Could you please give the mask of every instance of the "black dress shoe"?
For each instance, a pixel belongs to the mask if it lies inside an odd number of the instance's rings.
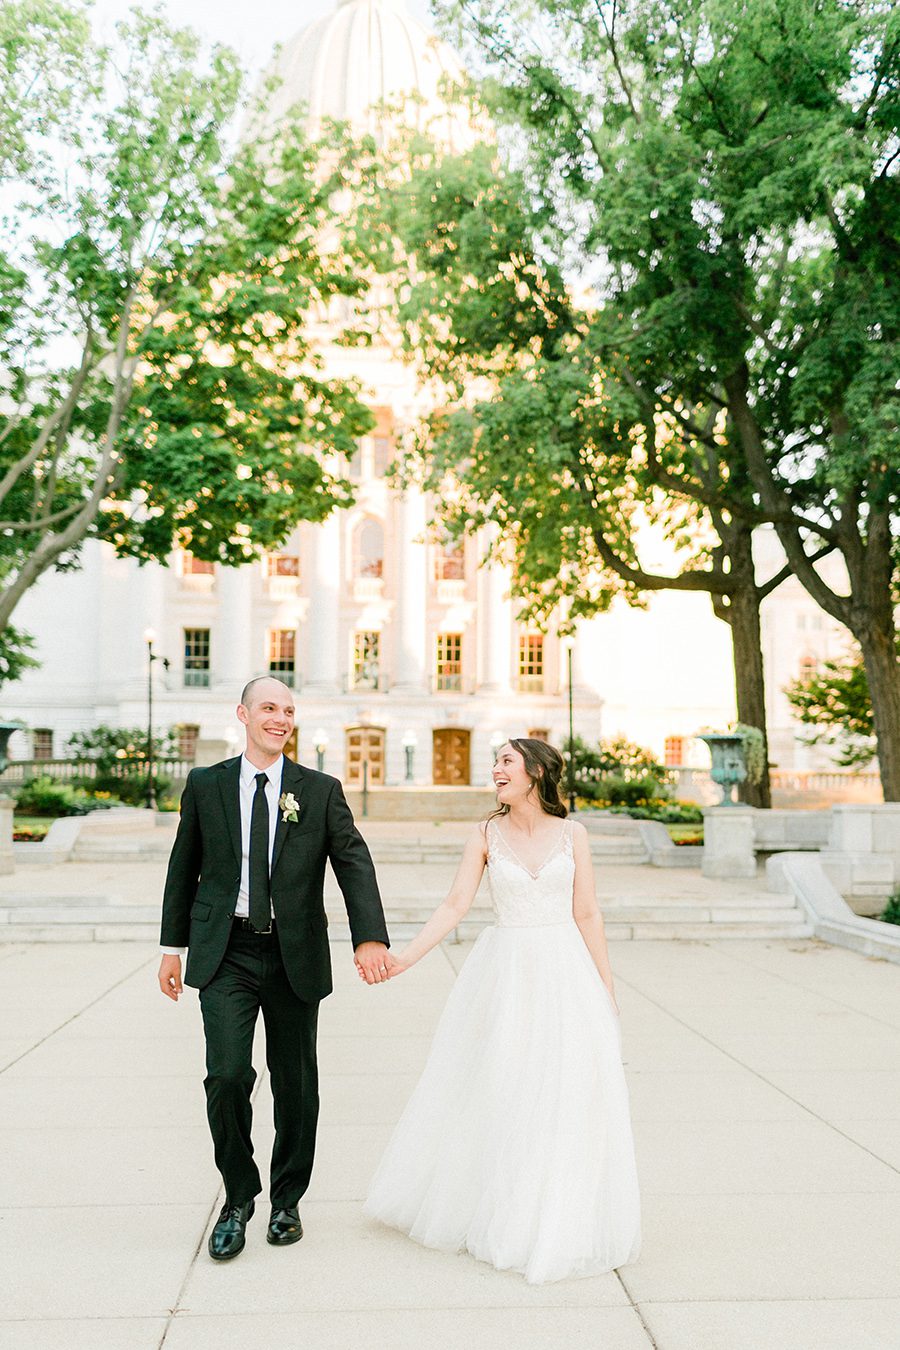
[[[267,1231],[267,1241],[274,1245],[288,1245],[299,1241],[303,1235],[303,1231],[297,1208],[273,1208]]]
[[[253,1199],[242,1205],[225,1204],[209,1239],[208,1248],[211,1258],[220,1261],[229,1260],[237,1256],[245,1247],[245,1231],[247,1223],[254,1213],[255,1203]]]

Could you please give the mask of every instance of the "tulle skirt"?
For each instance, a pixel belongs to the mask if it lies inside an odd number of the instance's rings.
[[[604,1272],[635,1260],[640,1250],[640,1204],[618,1017],[575,923],[540,927],[493,927],[482,931],[452,989],[423,1072],[378,1167],[366,1201],[366,1213],[431,1248],[466,1252],[499,1268],[520,1271],[531,1284]]]

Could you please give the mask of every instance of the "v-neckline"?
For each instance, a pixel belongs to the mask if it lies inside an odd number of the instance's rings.
[[[499,823],[494,821],[495,830],[503,845],[513,861],[525,871],[533,880],[537,880],[547,865],[559,851],[565,838],[566,822],[562,822],[560,832],[556,842],[540,864],[536,872],[526,865],[507,840],[500,829]]]

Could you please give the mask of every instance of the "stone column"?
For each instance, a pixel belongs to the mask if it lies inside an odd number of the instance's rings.
[[[489,565],[478,568],[478,627],[479,651],[478,693],[507,694],[511,689],[511,668],[512,604],[509,596],[511,580],[508,568],[493,560]]]
[[[573,690],[576,696],[580,695],[596,695],[596,690],[590,679],[585,666],[585,646],[580,630],[576,626],[572,654],[572,670]]]
[[[341,520],[339,512],[333,511],[329,517],[314,529],[312,553],[313,557],[309,589],[310,603],[307,627],[305,692],[320,694],[334,694],[340,689],[339,616],[339,599],[341,579]]]
[[[704,842],[702,866],[703,875],[715,878],[731,878],[754,877],[757,872],[754,831],[754,808],[747,806],[725,806],[704,809]]]
[[[426,569],[427,549],[422,537],[426,524],[425,496],[418,487],[410,487],[404,493],[399,506],[400,529],[397,544],[397,616],[395,626],[396,637],[391,685],[392,693],[422,693],[426,691],[427,662],[426,650],[428,577]]]
[[[252,589],[254,566],[250,564],[238,568],[224,567],[217,568],[216,585],[218,596],[217,621],[211,633],[210,644],[212,682],[238,701],[243,686],[252,676],[263,672],[265,653],[259,649],[253,630]]]
[[[170,650],[171,644],[165,621],[165,599],[166,571],[159,564],[151,562],[140,567],[131,559],[128,565],[132,574],[128,579],[127,608],[124,612],[116,605],[109,606],[109,612],[101,615],[103,649],[107,652],[117,651],[125,636],[128,651],[127,664],[130,680],[128,688],[116,687],[113,694],[117,702],[130,695],[139,700],[145,696],[147,677],[147,646],[145,634],[150,629],[156,633],[155,650],[158,655],[172,657],[177,653],[177,632],[175,651]]]

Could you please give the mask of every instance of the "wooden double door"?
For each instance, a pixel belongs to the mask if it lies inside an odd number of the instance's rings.
[[[347,728],[346,737],[346,782],[348,786],[363,786],[363,764],[368,763],[367,782],[369,786],[383,785],[385,764],[385,728],[366,725]]]
[[[461,786],[470,784],[470,731],[454,727],[433,730],[433,781],[435,785]]]

